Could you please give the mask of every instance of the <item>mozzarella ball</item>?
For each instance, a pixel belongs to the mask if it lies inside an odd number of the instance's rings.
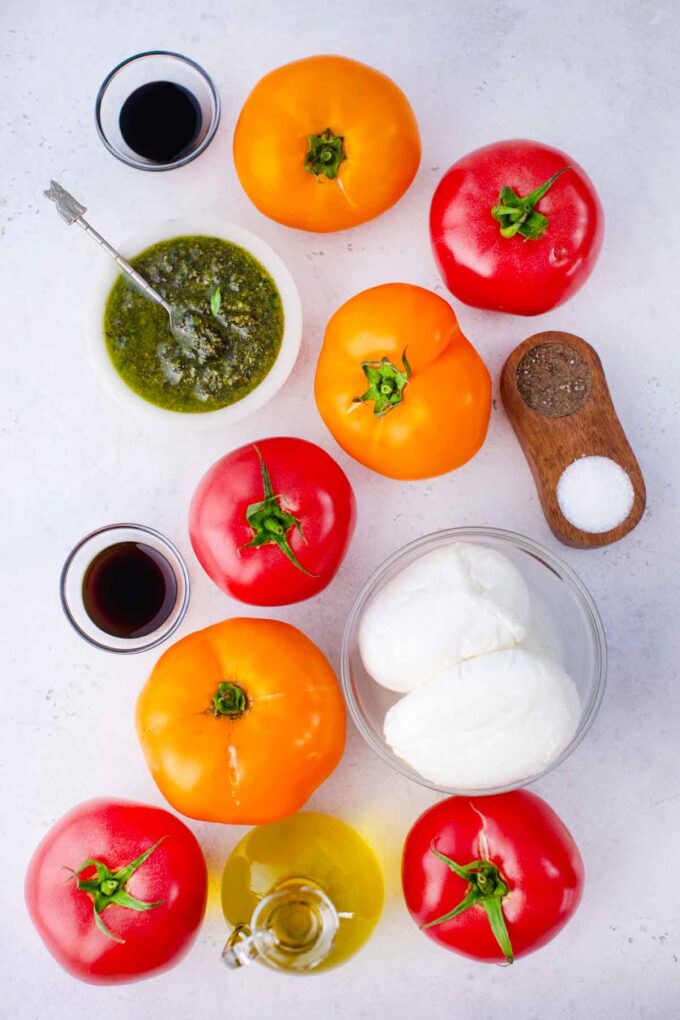
[[[518,645],[527,637],[531,611],[529,593],[523,577],[509,559],[494,549],[472,543],[456,542],[431,551],[411,563],[385,585],[371,600],[364,611],[358,634],[359,649],[365,669],[378,684],[395,691],[408,692],[461,661],[485,653]]]
[[[579,724],[581,712],[579,696],[571,678],[553,659],[522,649],[496,651],[460,663],[399,700],[387,713],[384,722],[385,739],[397,755],[409,764],[426,779],[441,786],[462,790],[481,790],[506,786],[540,773],[561,754],[571,740]]]

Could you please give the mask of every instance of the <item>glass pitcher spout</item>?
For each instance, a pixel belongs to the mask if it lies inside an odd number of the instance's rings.
[[[258,903],[249,922],[237,924],[227,939],[221,957],[229,968],[237,969],[257,959],[276,970],[304,972],[312,970],[326,958],[332,949],[340,923],[338,913],[330,899],[320,887],[302,880],[291,879],[279,885]]]

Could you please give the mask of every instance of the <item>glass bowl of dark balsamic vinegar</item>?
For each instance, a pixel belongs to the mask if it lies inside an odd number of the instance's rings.
[[[101,649],[124,654],[146,651],[165,641],[181,624],[189,603],[190,583],[187,568],[177,548],[159,532],[142,525],[116,524],[98,529],[84,537],[70,553],[62,571],[60,586],[61,600],[66,617],[78,633],[91,644]]]
[[[174,52],[158,50],[137,54],[120,63],[107,75],[98,92],[95,109],[96,126],[100,137],[107,149],[125,164],[142,170],[164,171],[185,165],[204,151],[214,136],[220,120],[220,100],[215,86],[208,74],[190,58]]]

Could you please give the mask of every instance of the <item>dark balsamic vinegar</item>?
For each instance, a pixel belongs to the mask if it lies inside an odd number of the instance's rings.
[[[142,543],[122,542],[101,550],[88,566],[83,581],[83,603],[88,616],[101,630],[118,638],[137,638],[153,633],[167,620],[176,602],[177,586],[175,575],[169,563],[156,549]]]
[[[184,87],[169,81],[159,81],[145,84],[133,91],[122,106],[119,119],[121,133],[127,145],[140,156],[158,164],[174,162],[190,148],[200,131],[202,122],[201,109],[195,97]]]

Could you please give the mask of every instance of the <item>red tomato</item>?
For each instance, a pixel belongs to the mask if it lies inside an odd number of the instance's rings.
[[[565,153],[541,143],[524,140],[508,140],[477,149],[454,164],[443,177],[433,197],[430,214],[430,230],[435,258],[447,287],[460,300],[472,306],[524,315],[541,314],[560,304],[576,293],[589,277],[602,247],[604,224],[602,208],[594,186],[582,168]]]
[[[111,984],[138,980],[172,967],[187,953],[197,934],[205,911],[207,888],[206,864],[197,841],[185,824],[164,809],[125,801],[97,799],[82,803],[62,817],[45,836],[32,857],[25,880],[25,900],[32,920],[52,956],[73,976],[89,983]]]
[[[321,448],[297,437],[268,438],[239,448],[219,460],[201,479],[192,499],[189,518],[190,539],[197,557],[212,580],[226,593],[246,603],[264,606],[282,605],[304,600],[320,592],[331,581],[344,557],[354,529],[356,514],[354,494],[348,479],[336,462]]]
[[[431,939],[461,955],[488,962],[510,962],[547,944],[563,927],[575,911],[581,899],[584,877],[582,859],[574,840],[555,812],[539,797],[523,790],[486,797],[452,797],[438,803],[419,817],[405,840],[402,865],[402,881],[406,905],[412,917]]]

